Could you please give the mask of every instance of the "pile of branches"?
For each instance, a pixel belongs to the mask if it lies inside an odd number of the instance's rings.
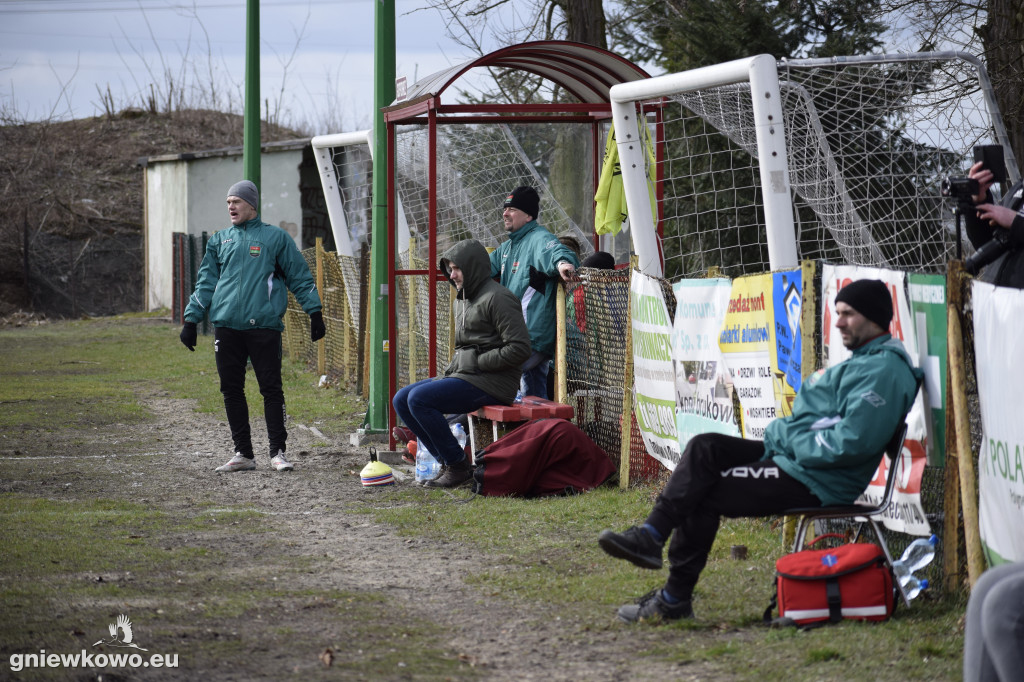
[[[139,160],[151,156],[241,146],[243,138],[242,116],[203,110],[186,110],[163,114],[128,109],[116,115],[60,122],[6,123],[0,126],[0,217],[0,275],[0,317],[22,309],[57,317],[101,316],[144,309],[144,252],[143,175]],[[264,127],[264,141],[298,137],[292,130]]]

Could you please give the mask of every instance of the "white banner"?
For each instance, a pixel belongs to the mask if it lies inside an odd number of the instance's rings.
[[[972,288],[975,358],[983,433],[978,465],[980,532],[990,564],[1024,561],[1024,422],[1021,418],[1020,391],[1024,383],[1024,341],[1020,333],[1020,322],[1024,315],[1024,291],[973,281]]]
[[[677,300],[672,339],[673,363],[675,367],[676,419],[679,448],[681,453],[691,438],[699,434],[709,432],[740,436],[733,405],[733,382],[724,362],[718,343],[719,332],[724,322],[732,285],[730,279],[681,280],[672,285]]]
[[[675,415],[675,385],[671,341],[672,327],[663,295],[660,281],[633,270],[631,278],[631,313],[635,414],[648,453],[672,471],[680,458]]]
[[[893,337],[901,341],[915,366],[919,366],[917,341],[905,288],[905,273],[875,268],[852,266],[834,266],[826,264],[822,266],[822,330],[826,352],[826,366],[833,366],[848,358],[852,353],[843,346],[841,337],[835,329],[835,296],[842,287],[851,282],[862,279],[877,279],[886,283],[892,295],[894,315],[889,331]],[[925,447],[926,429],[926,417],[923,393],[919,392],[907,419],[908,431],[900,461],[895,464],[903,469],[898,478],[893,503],[883,519],[886,527],[896,531],[925,536],[932,534],[920,498],[922,476],[927,459]],[[858,501],[874,505],[883,496],[889,458],[883,458],[875,477]]]

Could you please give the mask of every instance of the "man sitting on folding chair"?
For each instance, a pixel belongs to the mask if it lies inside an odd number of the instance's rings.
[[[817,507],[851,503],[864,491],[876,471],[887,444],[913,404],[923,373],[913,366],[901,343],[887,332],[894,313],[889,288],[879,280],[857,280],[840,289],[836,297],[836,328],[853,356],[838,365],[815,373],[805,381],[793,404],[792,414],[769,423],[763,442],[716,434],[701,434],[690,440],[645,523],[620,533],[604,530],[597,540],[606,553],[646,569],[661,569],[663,546],[675,530],[668,552],[671,569],[665,586],[618,610],[620,621],[669,620],[693,617],[691,595],[716,537],[720,517],[755,517],[776,515],[794,507]]]

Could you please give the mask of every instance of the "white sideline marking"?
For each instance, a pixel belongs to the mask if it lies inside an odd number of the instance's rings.
[[[0,460],[13,460],[21,461],[28,460],[67,459],[77,460],[86,459],[100,459],[121,457],[142,456],[167,456],[173,453],[161,452],[153,453],[139,453],[115,454],[102,455],[80,456],[55,455],[51,456],[24,456],[0,457]]]

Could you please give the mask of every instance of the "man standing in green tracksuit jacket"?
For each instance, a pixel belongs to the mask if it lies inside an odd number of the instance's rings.
[[[508,194],[503,204],[503,221],[510,238],[490,254],[491,277],[495,277],[521,301],[522,311],[530,335],[531,355],[523,365],[520,390],[523,394],[547,398],[547,374],[555,350],[556,324],[557,277],[567,281],[574,277],[579,261],[574,252],[537,222],[540,206],[540,198],[535,188],[521,185]]]
[[[197,325],[207,314],[215,329],[215,350],[216,364],[235,451],[234,456],[215,471],[229,472],[255,469],[255,463],[244,386],[247,363],[251,361],[263,398],[272,467],[279,471],[290,471],[294,467],[286,458],[285,404],[281,376],[283,318],[288,304],[287,286],[310,318],[311,339],[315,342],[325,335],[321,301],[307,263],[290,235],[282,229],[262,222],[258,214],[259,196],[255,184],[247,180],[234,184],[227,192],[227,206],[232,227],[217,232],[210,238],[199,271],[196,286],[184,313],[185,321],[179,339],[192,352],[197,344]]]
[[[763,442],[716,434],[701,434],[690,440],[669,480],[644,524],[619,533],[603,531],[597,541],[608,554],[647,569],[661,568],[663,545],[672,536],[669,549],[670,571],[665,587],[619,609],[618,619],[630,623],[641,619],[670,620],[693,617],[691,595],[716,537],[720,517],[755,517],[775,515],[795,507],[814,507],[851,503],[864,491],[876,471],[884,449],[911,408],[924,373],[913,365],[902,344],[888,333],[893,311],[890,289],[880,280],[858,280],[843,287],[836,296],[836,327],[852,356],[840,364],[815,374],[805,381],[793,404],[792,414],[769,423]]]

